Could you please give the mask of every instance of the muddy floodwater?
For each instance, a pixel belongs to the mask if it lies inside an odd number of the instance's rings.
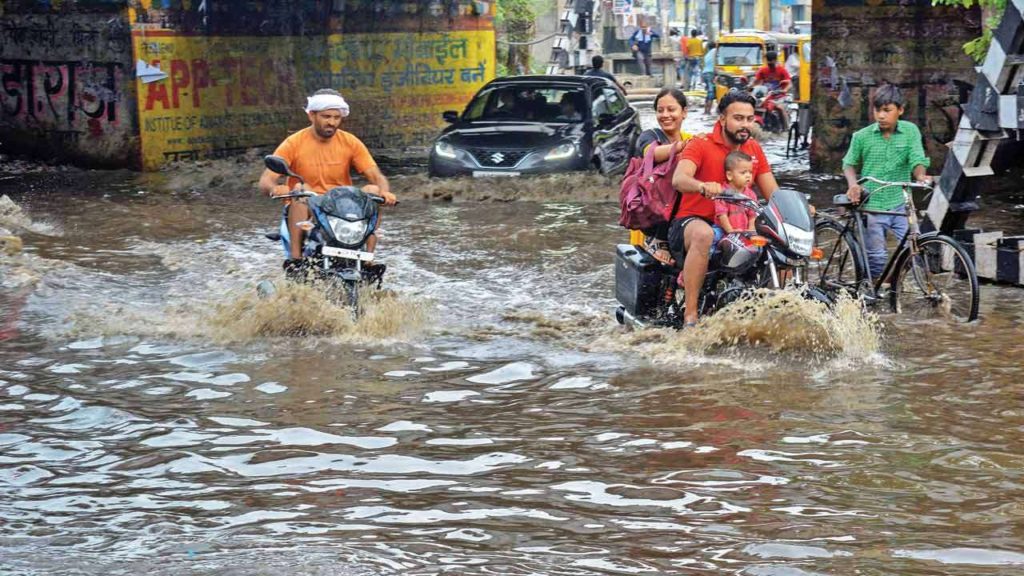
[[[386,292],[375,297],[358,323],[311,288],[284,288],[271,300],[257,300],[254,287],[260,279],[280,280],[280,248],[261,236],[275,227],[280,207],[252,190],[260,168],[252,161],[178,167],[158,175],[60,170],[0,174],[0,189],[20,211],[3,225],[23,240],[22,251],[0,256],[0,574],[543,575],[638,574],[742,574],[746,576],[1024,574],[1024,290],[984,284],[980,322],[965,326],[912,322],[884,313],[866,314],[852,304],[826,311],[783,293],[758,310],[728,311],[695,330],[627,332],[613,322],[613,256],[626,233],[617,226],[616,182],[591,174],[505,181],[430,181],[416,165],[390,166],[402,204],[386,211],[378,254],[388,265]],[[843,186],[840,180],[805,175],[806,156],[785,160],[777,140],[766,145],[783,183],[809,193],[820,207]],[[1010,199],[988,203],[973,225],[1022,232],[1022,210]]]

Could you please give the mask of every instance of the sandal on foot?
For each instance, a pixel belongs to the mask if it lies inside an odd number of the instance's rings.
[[[671,266],[675,264],[674,260],[669,249],[669,245],[667,241],[658,239],[645,237],[644,244],[644,249],[659,262],[664,265]]]

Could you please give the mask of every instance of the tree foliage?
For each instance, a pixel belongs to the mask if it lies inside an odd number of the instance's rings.
[[[529,46],[510,44],[508,42],[527,42],[532,39],[536,12],[534,8],[535,0],[498,0],[495,23],[498,40],[498,75],[514,74],[529,68]]]
[[[1007,0],[932,0],[932,5],[962,6],[969,9],[975,5],[980,6],[985,20],[982,35],[964,44],[963,48],[964,52],[977,62],[982,62],[986,57],[992,38],[992,33],[999,26],[1006,7]]]

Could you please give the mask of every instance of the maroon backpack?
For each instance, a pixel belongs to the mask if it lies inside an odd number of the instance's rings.
[[[659,143],[653,141],[642,158],[635,157],[631,159],[620,186],[620,202],[621,214],[619,222],[624,228],[642,230],[671,220],[682,196],[672,187],[672,179],[678,160],[677,153],[682,143],[674,143],[668,159],[660,164],[654,164],[654,152]]]

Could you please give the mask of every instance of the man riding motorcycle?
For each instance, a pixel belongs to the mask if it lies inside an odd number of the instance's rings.
[[[379,189],[375,192],[383,197],[386,205],[395,205],[396,197],[390,192],[388,180],[380,170],[364,144],[353,134],[341,130],[342,119],[349,115],[350,107],[337,90],[321,89],[308,98],[305,110],[310,121],[310,126],[291,135],[278,146],[273,154],[286,160],[292,171],[303,178],[309,191],[322,194],[337,186],[352,185],[351,169],[354,168]],[[302,254],[305,232],[298,224],[310,218],[310,210],[304,199],[289,199],[286,214],[290,243],[290,258],[284,262],[284,271],[290,276],[302,275]],[[260,191],[274,197],[288,194],[298,182],[295,178],[288,178],[286,183],[281,182],[282,176],[266,168],[258,183]],[[374,234],[367,241],[365,250],[372,252],[377,241]]]
[[[765,85],[770,91],[774,91],[778,90],[784,92],[788,90],[792,81],[790,73],[782,66],[778,66],[778,55],[776,51],[770,50],[766,54],[767,64],[759,69],[756,73],[751,87]]]
[[[731,151],[738,150],[752,157],[754,182],[766,200],[778,189],[778,185],[759,143],[751,138],[751,128],[755,123],[754,98],[746,92],[730,91],[719,102],[719,120],[715,123],[712,133],[694,137],[684,149],[673,176],[673,185],[683,196],[669,228],[669,246],[677,261],[683,263],[682,272],[684,295],[684,322],[687,326],[696,324],[698,317],[697,306],[701,287],[708,268],[710,251],[714,237],[712,225],[715,213],[714,198],[722,192],[725,179],[725,158]]]

